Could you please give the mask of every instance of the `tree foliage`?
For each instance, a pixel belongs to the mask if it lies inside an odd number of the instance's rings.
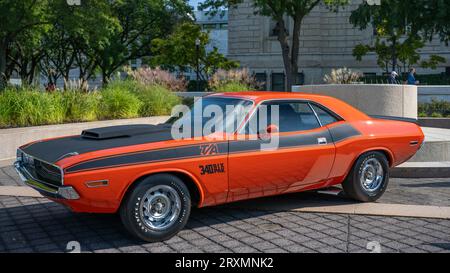
[[[450,40],[450,1],[444,0],[422,0],[423,4],[421,10],[422,17],[420,19],[420,23],[422,26],[426,39],[432,40],[434,35],[439,35],[440,39],[448,44]]]
[[[200,76],[202,80],[206,80],[219,69],[230,69],[240,67],[238,62],[229,60],[215,48],[207,51],[207,47],[210,42],[209,33],[202,31],[201,27],[191,22],[185,22],[177,27],[174,32],[165,39],[154,39],[152,43],[152,48],[154,55],[150,63],[154,66],[161,66],[168,69],[173,70],[177,69],[185,72],[190,68],[195,68],[198,60]],[[199,39],[198,53],[197,51],[196,40]]]
[[[6,82],[15,70],[22,76],[27,77],[34,74],[34,71],[27,71],[30,67],[35,67],[34,64],[40,55],[39,37],[45,29],[45,26],[48,22],[48,17],[46,12],[48,7],[48,0],[23,0],[19,1],[13,0],[2,0],[0,3],[0,16],[1,20],[0,29],[0,87],[5,85]]]
[[[371,52],[376,53],[378,65],[387,72],[391,69],[394,71],[405,71],[409,67],[420,63],[420,55],[418,50],[424,47],[425,43],[424,32],[424,14],[423,10],[426,6],[427,1],[421,0],[404,1],[402,0],[383,0],[380,5],[370,5],[365,2],[359,5],[357,9],[353,11],[350,17],[350,21],[354,26],[358,27],[362,30],[372,27],[376,34],[374,44],[361,44],[354,47],[353,54],[360,62],[364,56]],[[421,62],[426,66],[431,68],[436,66],[443,59],[434,55],[429,58],[431,59]]]
[[[110,79],[112,74],[131,60],[151,55],[151,40],[158,38],[164,38],[172,32],[174,26],[180,22],[186,20],[191,9],[186,0],[82,0],[80,6],[69,6],[65,0],[1,0],[0,5],[0,14],[2,21],[0,28],[0,71],[3,86],[15,71],[25,83],[32,84],[38,70],[47,77],[50,83],[54,83],[61,77],[68,81],[70,71],[75,67],[79,68],[79,79],[83,82],[93,78],[100,72],[105,83]]]

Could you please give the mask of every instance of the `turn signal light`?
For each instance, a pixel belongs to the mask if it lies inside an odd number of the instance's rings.
[[[107,180],[101,180],[99,181],[90,181],[86,182],[86,186],[90,188],[105,187],[109,185],[109,181]]]

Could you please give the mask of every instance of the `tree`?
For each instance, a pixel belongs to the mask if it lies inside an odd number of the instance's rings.
[[[7,63],[9,63],[7,74],[9,78],[14,70],[21,78],[23,84],[27,85],[31,85],[34,83],[35,77],[38,73],[40,63],[44,55],[45,48],[42,43],[42,36],[49,30],[50,26],[43,24],[44,25],[39,25],[33,28],[23,30],[17,37],[10,48],[7,55]]]
[[[316,7],[323,2],[332,10],[336,10],[340,6],[347,4],[348,0],[282,0],[251,0],[256,12],[254,13],[272,18],[276,23],[276,28],[277,37],[281,47],[282,54],[286,76],[287,89],[292,91],[292,86],[297,76],[299,66],[298,61],[299,55],[301,30],[303,19]],[[199,7],[203,9],[210,8],[212,12],[216,12],[223,7],[228,7],[233,8],[245,0],[207,0]],[[286,26],[286,18],[290,19],[293,23],[292,34]]]
[[[190,68],[196,69],[197,60],[199,62],[199,74],[201,79],[205,81],[219,69],[230,69],[239,67],[239,62],[228,60],[223,54],[219,53],[216,47],[208,52],[207,47],[210,41],[208,33],[203,31],[200,26],[190,22],[185,22],[176,27],[173,33],[166,38],[162,39],[159,38],[152,41],[152,50],[154,55],[149,63],[153,66],[159,66],[173,71],[178,70],[185,73]],[[197,57],[196,42],[197,38],[200,42],[198,55]]]
[[[419,49],[423,48],[425,44],[423,35],[421,36],[423,28],[423,9],[426,5],[426,1],[420,0],[405,1],[401,0],[386,0],[381,2],[381,5],[370,5],[366,2],[362,3],[357,9],[353,11],[350,17],[350,22],[362,30],[372,26],[376,32],[376,36],[374,44],[362,44],[358,45],[354,48],[353,53],[357,60],[361,61],[363,56],[367,55],[370,52],[376,52],[378,59],[376,63],[388,73],[390,68],[394,71],[406,70],[411,66],[418,64],[420,59]],[[422,63],[430,67],[434,67],[443,59],[433,55],[429,60]]]
[[[92,47],[92,51],[87,53],[87,56],[96,60],[96,64],[99,68],[103,79],[104,84],[108,83],[113,73],[130,61],[139,58],[146,57],[151,55],[151,41],[157,38],[165,37],[171,33],[174,25],[178,22],[186,19],[191,9],[185,0],[124,0],[118,1],[110,2],[112,15],[118,20],[119,28],[112,29],[103,43],[98,46]]]
[[[2,21],[0,28],[0,87],[6,85],[12,71],[15,67],[15,64],[10,63],[11,59],[10,56],[13,47],[18,45],[19,38],[21,42],[26,41],[26,37],[21,35],[32,33],[37,27],[48,24],[47,17],[48,0],[2,0],[0,3],[0,17]],[[22,52],[25,52],[25,48],[21,48]]]
[[[420,24],[421,24],[427,39],[432,40],[435,34],[439,35],[441,40],[447,44],[450,40],[450,1],[442,0],[426,0],[421,9],[421,13]]]
[[[55,1],[51,2],[49,18],[53,27],[51,31],[47,32],[43,39],[45,46],[45,53],[40,65],[44,75],[46,75],[50,83],[55,83],[59,77],[63,77],[66,84],[69,79],[69,71],[75,67],[79,68],[79,73],[78,77],[83,86],[87,86],[87,81],[95,76],[97,72],[96,58],[91,57],[94,55],[93,48],[97,48],[107,43],[110,34],[114,30],[119,28],[118,20],[112,15],[109,1],[105,0],[83,0],[81,6],[73,6],[69,7],[65,1]]]

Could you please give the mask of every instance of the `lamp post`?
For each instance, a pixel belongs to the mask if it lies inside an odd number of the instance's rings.
[[[200,68],[199,67],[199,58],[200,44],[200,40],[198,37],[195,41],[196,51],[196,88],[197,90],[195,91],[200,91],[199,73]]]

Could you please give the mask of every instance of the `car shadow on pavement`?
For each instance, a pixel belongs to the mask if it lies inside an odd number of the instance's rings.
[[[317,193],[316,191],[309,191],[307,192],[303,192],[280,195],[253,199],[223,205],[224,208],[247,209],[252,209],[270,211],[287,211],[304,208],[310,208],[331,206],[346,205],[358,203],[358,202],[348,198],[342,193],[338,195]]]
[[[71,212],[68,208],[53,202],[46,202],[34,204],[22,205],[0,208],[0,252],[73,252],[73,245],[79,245],[82,252],[115,252],[119,251],[128,252],[172,252],[177,251],[175,245],[184,243],[199,236],[199,232],[204,236],[220,235],[219,229],[228,226],[228,222],[250,221],[255,218],[276,213],[275,211],[265,210],[255,210],[248,207],[249,202],[273,202],[274,196],[250,201],[241,202],[210,208],[193,209],[189,220],[185,228],[178,235],[163,243],[147,243],[136,239],[128,234],[121,223],[120,218],[117,214],[80,214]],[[297,193],[283,196],[283,203],[287,205],[294,199],[305,199],[305,205],[311,206],[313,200],[322,199],[322,206],[325,198],[314,193]],[[331,196],[326,198],[325,203],[335,204],[349,201],[345,199]],[[261,227],[267,230],[280,228],[271,222],[263,223]],[[34,198],[29,198],[29,203],[33,203]]]

